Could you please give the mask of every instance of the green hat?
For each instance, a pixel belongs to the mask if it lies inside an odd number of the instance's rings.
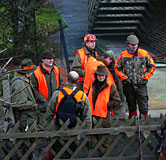
[[[34,65],[31,59],[25,58],[27,59],[22,60],[22,62],[20,64],[19,68],[24,70],[17,71],[20,73],[24,74],[34,72],[36,69],[37,68],[36,65]]]
[[[96,68],[98,69],[93,73],[101,75],[106,75],[110,73],[106,71],[106,66],[104,65],[100,65]]]
[[[127,43],[134,44],[138,44],[139,42],[139,38],[138,40],[137,36],[133,35],[129,35],[127,38]]]
[[[54,54],[50,51],[48,50],[46,50],[41,53],[41,58],[44,59],[44,58],[53,59],[54,58]]]

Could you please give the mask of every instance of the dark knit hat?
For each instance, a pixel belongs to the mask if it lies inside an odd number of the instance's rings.
[[[20,64],[19,68],[24,70],[17,71],[20,73],[24,74],[34,72],[36,69],[37,68],[36,65],[34,65],[31,59],[25,58],[27,59],[22,60],[22,62]]]
[[[136,35],[129,35],[127,38],[127,43],[134,44],[138,44],[139,42],[139,40]]]
[[[96,68],[98,69],[93,73],[101,75],[106,75],[110,73],[108,71],[107,73],[106,66],[105,65],[100,65]]]
[[[44,59],[44,58],[53,59],[54,58],[54,54],[50,51],[48,50],[46,50],[41,53],[41,58]]]

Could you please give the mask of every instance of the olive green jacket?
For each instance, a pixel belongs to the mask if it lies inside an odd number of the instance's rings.
[[[20,121],[20,127],[22,131],[24,130],[27,125],[29,125],[30,121],[31,120],[36,123],[37,121],[37,107],[33,92],[32,86],[30,83],[29,79],[25,76],[21,74],[16,73],[14,77],[11,82],[11,101],[13,109],[15,119],[16,123],[18,121]]]
[[[46,120],[48,125],[53,119],[55,126],[54,124],[54,130],[58,130],[60,127],[55,124],[54,113],[55,115],[55,108],[58,102],[59,92],[59,90],[56,90],[53,95],[47,107],[46,116]],[[85,106],[82,116],[82,120],[78,121],[77,120],[77,125],[71,129],[76,129],[80,128],[81,124],[85,121],[85,128],[92,128],[92,122],[91,111],[89,103],[87,96],[86,95]],[[66,84],[66,87],[71,88],[71,89],[77,85],[70,84]]]

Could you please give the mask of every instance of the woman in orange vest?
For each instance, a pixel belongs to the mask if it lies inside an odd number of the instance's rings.
[[[82,90],[83,90],[83,84],[85,72],[85,68],[88,58],[92,56],[95,57],[98,55],[96,49],[95,51],[96,41],[97,39],[95,35],[91,34],[87,34],[86,36],[85,34],[83,46],[82,48],[77,50],[75,56],[72,66],[72,70],[77,72],[79,75],[79,81],[77,85],[78,88]]]
[[[88,97],[91,109],[92,115],[93,116],[98,119],[102,117],[102,118],[108,118],[111,113],[113,116],[113,110],[111,110],[115,107],[120,107],[120,97],[118,93],[116,88],[112,82],[107,76],[109,72],[107,72],[106,68],[107,67],[103,65],[99,65],[97,68],[97,70],[95,72],[95,81],[93,82],[89,92]],[[107,119],[107,123],[109,123]],[[107,127],[109,127],[108,125]]]
[[[93,57],[91,57],[89,58],[85,68],[85,74],[83,86],[83,89],[85,93],[88,93],[89,89],[89,88],[95,79],[94,74],[94,73],[99,65],[105,65],[102,61],[98,60],[97,60],[99,56],[98,55],[97,59]],[[109,72],[109,70],[106,66],[106,69],[109,73],[108,75],[107,76],[111,81],[114,85],[116,88],[116,85],[113,77],[111,73],[112,72]]]

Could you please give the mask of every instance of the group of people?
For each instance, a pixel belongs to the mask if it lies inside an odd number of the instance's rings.
[[[126,41],[127,49],[121,53],[116,61],[113,51],[107,51],[100,56],[95,49],[97,39],[95,35],[91,34],[87,34],[84,38],[83,47],[77,50],[71,67],[71,71],[68,73],[66,85],[64,83],[58,67],[54,62],[54,55],[51,51],[47,50],[41,53],[39,66],[34,65],[31,59],[26,58],[21,62],[19,70],[15,73],[14,77],[11,81],[11,103],[14,104],[13,110],[15,119],[15,122],[19,121],[19,128],[20,132],[26,132],[29,126],[32,125],[32,130],[37,131],[44,131],[47,125],[53,120],[54,130],[58,130],[69,118],[69,129],[73,129],[82,126],[80,123],[86,122],[84,128],[90,129],[94,127],[93,119],[103,119],[102,127],[110,127],[110,121],[109,123],[110,116],[114,116],[114,109],[124,107],[125,97],[128,106],[129,114],[129,118],[137,115],[137,108],[139,111],[139,116],[148,117],[148,102],[147,83],[149,79],[153,74],[155,70],[155,64],[152,58],[148,52],[139,48],[139,40],[137,36],[133,35],[129,35]],[[48,151],[46,160],[53,156]],[[76,121],[78,117],[80,120]]]
[[[139,110],[140,116],[148,117],[148,102],[147,83],[149,79],[153,74],[155,70],[155,64],[152,58],[148,52],[138,47],[139,43],[138,37],[134,35],[129,35],[126,40],[127,48],[126,50],[122,52],[116,62],[114,54],[112,51],[107,51],[100,56],[95,49],[97,39],[95,35],[91,34],[87,34],[84,38],[83,47],[77,50],[71,68],[72,71],[69,72],[67,78],[67,83],[63,85],[63,80],[58,67],[54,62],[54,55],[51,51],[47,50],[41,53],[40,59],[41,61],[40,65],[36,67],[33,63],[32,60],[27,58],[22,61],[20,65],[20,70],[15,75],[11,82],[11,103],[19,106],[13,108],[15,119],[15,121],[20,121],[20,131],[25,131],[25,128],[32,123],[35,131],[43,131],[48,124],[54,119],[55,128],[57,129],[61,128],[58,119],[66,116],[60,108],[64,107],[71,114],[75,114],[80,118],[81,122],[86,121],[86,128],[93,128],[93,116],[97,119],[103,118],[109,125],[108,118],[114,114],[114,109],[119,107],[124,107],[124,99],[123,92],[127,102],[129,113],[129,119],[133,116],[137,116],[137,104]],[[70,106],[77,106],[82,104],[80,113],[75,113],[78,111],[71,111]],[[68,110],[64,106],[66,100],[64,100],[67,95],[71,95],[68,101]],[[74,118],[70,115],[70,121],[74,121]],[[73,127],[74,128],[81,124],[74,124]],[[73,104],[75,100],[77,104]]]

